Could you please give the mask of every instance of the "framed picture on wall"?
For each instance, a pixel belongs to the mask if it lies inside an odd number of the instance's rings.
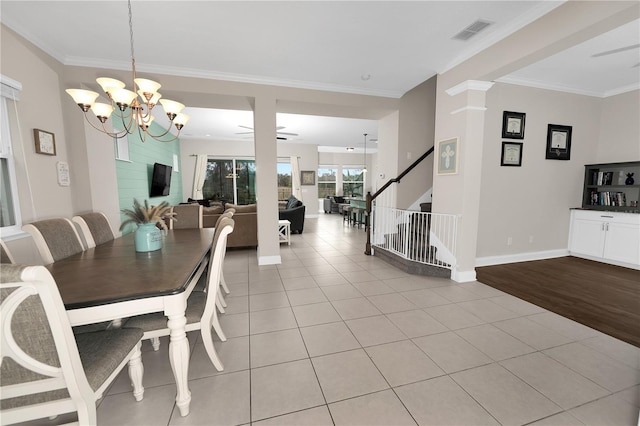
[[[447,174],[457,174],[457,169],[459,152],[458,143],[458,138],[457,137],[439,141],[437,145],[438,149],[437,156],[437,173],[442,175]]]
[[[35,148],[36,153],[55,156],[56,154],[55,136],[53,133],[38,129],[33,129],[34,134]]]
[[[501,166],[511,166],[520,167],[522,164],[523,142],[509,142],[503,141],[502,143]]]
[[[572,126],[548,124],[546,151],[545,159],[566,160],[570,160]]]
[[[502,134],[502,138],[517,139],[524,139],[524,135],[525,121],[526,114],[517,112],[505,111],[503,113]]]
[[[315,172],[313,171],[301,171],[301,185],[315,185]]]

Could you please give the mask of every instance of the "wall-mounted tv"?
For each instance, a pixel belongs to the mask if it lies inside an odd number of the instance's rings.
[[[169,195],[170,191],[172,168],[171,166],[165,165],[159,163],[155,163],[153,171],[151,187],[150,192],[150,197],[154,197],[163,196]]]

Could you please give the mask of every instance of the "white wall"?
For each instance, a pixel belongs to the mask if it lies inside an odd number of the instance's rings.
[[[401,173],[429,149],[434,146],[435,116],[436,77],[433,77],[406,93],[400,100],[398,147],[397,151],[398,173]],[[415,203],[417,199],[431,188],[433,184],[433,154],[418,165],[397,184],[397,207],[405,209]],[[397,176],[389,176],[388,180]]]
[[[482,186],[480,202],[477,253],[477,257],[504,256],[529,252],[541,252],[567,249],[570,208],[580,207],[585,164],[595,160],[599,144],[600,122],[602,99],[592,97],[498,83],[488,93],[482,169]],[[523,142],[522,167],[500,167],[502,141],[501,132],[503,111],[513,111],[526,113],[524,140],[512,141]],[[547,124],[572,125],[571,157],[569,161],[545,159]],[[507,245],[507,237],[512,237],[512,245]],[[625,157],[619,156],[614,161],[625,161]]]
[[[602,99],[602,109],[598,148],[596,156],[589,161],[593,163],[599,163],[629,161],[640,161],[640,89],[630,92]]]

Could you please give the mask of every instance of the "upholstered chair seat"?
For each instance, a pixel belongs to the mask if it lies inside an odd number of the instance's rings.
[[[72,222],[66,218],[58,218],[34,222],[23,226],[22,229],[31,235],[45,265],[50,264],[83,251],[84,247],[78,234]]]
[[[77,224],[80,228],[84,237],[87,248],[91,248],[112,240],[115,238],[115,234],[106,215],[100,212],[94,212],[73,216],[72,221]]]

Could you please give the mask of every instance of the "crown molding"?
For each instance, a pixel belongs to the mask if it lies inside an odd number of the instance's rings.
[[[454,96],[459,94],[470,90],[481,91],[488,91],[494,84],[494,82],[483,81],[477,80],[467,80],[444,91],[450,96]]]
[[[171,76],[197,78],[227,81],[241,83],[276,86],[303,89],[335,92],[397,99],[403,96],[405,92],[381,89],[369,89],[357,87],[314,82],[263,77],[254,75],[238,74],[177,67],[163,67],[136,62],[136,71]],[[123,61],[108,61],[94,58],[66,57],[63,62],[64,65],[71,66],[87,67],[125,71],[131,69],[131,63]]]
[[[557,91],[567,93],[601,98],[605,98],[621,94],[640,89],[640,83],[636,83],[631,85],[621,87],[603,92],[582,89],[559,84],[555,84],[543,82],[537,80],[527,79],[509,76],[498,78],[496,81],[502,83],[524,86],[534,88]]]

